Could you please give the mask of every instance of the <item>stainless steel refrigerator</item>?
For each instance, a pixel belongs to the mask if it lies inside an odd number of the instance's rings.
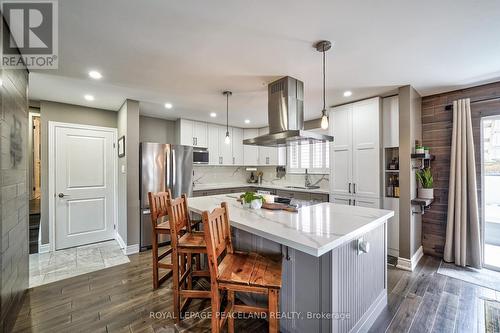
[[[185,192],[190,197],[192,193],[193,161],[193,148],[188,146],[142,142],[140,145],[140,155],[141,159],[140,172],[140,187],[141,191],[140,195],[141,201],[140,203],[141,211],[140,247],[141,251],[151,248],[152,236],[152,224],[150,214],[148,198],[148,192],[160,192],[170,188],[173,198],[178,197]],[[160,243],[164,243],[169,241],[168,235],[161,235],[159,238]]]

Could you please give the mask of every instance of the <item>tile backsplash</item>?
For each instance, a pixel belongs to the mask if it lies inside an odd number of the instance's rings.
[[[213,184],[235,184],[240,185],[246,183],[250,176],[250,172],[245,170],[245,167],[221,166],[194,166],[194,174],[193,178],[194,184],[204,185]],[[276,176],[276,167],[266,166],[256,168],[263,173],[262,185],[289,185],[304,186],[305,178],[304,174],[293,174],[287,173],[283,178],[279,179]],[[310,177],[312,184],[318,185],[322,189],[328,190],[329,186],[328,179],[330,175],[317,175],[311,174]],[[253,175],[257,175],[255,171]]]

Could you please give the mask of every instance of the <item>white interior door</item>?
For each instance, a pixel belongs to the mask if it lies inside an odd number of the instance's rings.
[[[55,248],[59,249],[108,240],[114,238],[115,200],[115,150],[113,145],[115,141],[116,129],[85,128],[77,125],[68,124],[54,127],[54,184],[54,206]]]

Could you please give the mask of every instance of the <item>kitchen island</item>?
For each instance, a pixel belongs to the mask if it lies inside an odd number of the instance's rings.
[[[236,249],[269,253],[283,253],[283,284],[281,292],[280,309],[282,315],[280,326],[282,332],[335,332],[366,331],[387,303],[387,276],[386,267],[387,249],[386,224],[388,219],[394,215],[392,211],[327,203],[301,206],[296,213],[284,211],[254,210],[242,206],[237,200],[238,194],[230,194],[193,198],[189,199],[189,210],[199,214],[206,210],[210,211],[226,201],[230,208],[229,214],[234,244]],[[244,294],[238,297],[246,303],[254,303],[263,300]]]

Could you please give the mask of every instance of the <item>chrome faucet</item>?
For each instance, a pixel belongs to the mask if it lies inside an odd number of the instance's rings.
[[[311,186],[312,185],[311,181],[310,176],[308,173],[307,169],[305,169],[305,187],[307,188]]]

